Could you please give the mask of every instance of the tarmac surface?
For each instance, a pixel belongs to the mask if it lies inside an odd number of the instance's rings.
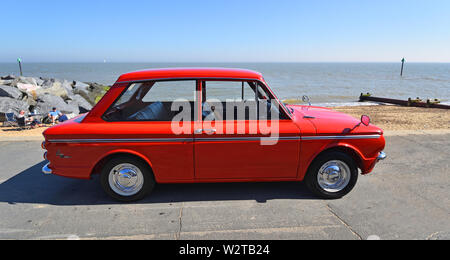
[[[354,190],[341,200],[321,200],[314,197],[302,183],[239,183],[217,184],[172,184],[158,185],[154,192],[142,201],[130,204],[121,204],[109,198],[101,189],[98,177],[90,181],[43,175],[40,170],[44,164],[40,141],[12,142],[0,142],[0,230],[0,239],[220,239],[372,239],[450,239],[450,134],[388,135],[386,151],[388,158],[377,166],[372,174],[360,177]]]

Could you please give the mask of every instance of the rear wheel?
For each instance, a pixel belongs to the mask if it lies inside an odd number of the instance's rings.
[[[327,199],[337,199],[342,197],[349,193],[354,187],[358,178],[358,169],[356,164],[352,157],[345,153],[341,152],[329,152],[319,156],[319,157],[314,160],[309,169],[305,178],[306,185],[313,193],[322,198]]]
[[[137,201],[143,198],[153,190],[155,183],[152,172],[146,164],[137,158],[125,156],[119,156],[121,157],[116,157],[108,161],[102,169],[101,178],[101,184],[105,192],[112,197],[120,201],[127,202]]]

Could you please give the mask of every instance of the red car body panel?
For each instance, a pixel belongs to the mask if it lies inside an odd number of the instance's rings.
[[[330,149],[341,149],[351,153],[364,175],[371,172],[377,161],[377,157],[384,148],[385,142],[382,130],[372,125],[366,126],[360,124],[360,120],[328,109],[308,106],[287,106],[291,113],[283,109],[290,119],[280,120],[278,134],[280,138],[275,145],[261,145],[259,137],[267,137],[260,131],[256,134],[249,134],[249,128],[253,121],[247,122],[245,133],[233,135],[216,133],[211,135],[206,133],[198,134],[194,132],[202,122],[191,122],[192,132],[176,135],[172,132],[171,122],[107,122],[102,117],[106,111],[128,86],[132,82],[152,80],[183,79],[252,80],[262,83],[272,95],[276,97],[264,81],[261,74],[253,71],[237,69],[191,68],[179,69],[159,69],[123,74],[114,85],[88,114],[47,129],[44,133],[47,156],[53,174],[72,178],[89,179],[91,175],[100,171],[102,165],[109,156],[117,154],[128,154],[136,156],[148,163],[152,170],[158,183],[227,182],[262,181],[302,181],[312,161],[321,153]],[[200,94],[202,89],[197,85],[197,90]],[[234,121],[233,129],[238,128]]]

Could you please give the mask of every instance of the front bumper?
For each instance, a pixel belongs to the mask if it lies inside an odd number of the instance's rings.
[[[42,171],[44,174],[48,175],[52,174],[52,170],[49,168],[49,164],[51,163],[47,163],[47,164],[43,166]]]
[[[377,162],[381,161],[385,159],[386,159],[387,156],[386,153],[382,152],[380,152],[377,158]]]
[[[363,168],[361,168],[362,172],[362,175],[366,175],[372,172],[374,168],[377,164],[379,162],[386,159],[387,157],[386,153],[384,152],[380,152],[376,158],[367,159],[363,165]]]

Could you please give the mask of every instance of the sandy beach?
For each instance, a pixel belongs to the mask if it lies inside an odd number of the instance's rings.
[[[406,107],[390,105],[375,105],[373,106],[360,106],[338,107],[333,108],[334,110],[348,114],[349,114],[359,119],[362,115],[368,115],[371,119],[371,123],[381,128],[386,131],[399,131],[410,130],[414,131],[419,130],[450,130],[450,111],[443,109],[422,108],[414,107]]]
[[[427,133],[431,134],[450,133],[450,111],[442,109],[437,109],[395,106],[389,105],[376,105],[374,106],[359,106],[337,107],[333,107],[334,110],[348,114],[358,118],[363,114],[371,116],[371,123],[383,129],[387,135],[400,135]],[[16,127],[0,127],[0,141],[41,140],[43,131],[49,127],[42,127],[34,129],[18,131]]]

